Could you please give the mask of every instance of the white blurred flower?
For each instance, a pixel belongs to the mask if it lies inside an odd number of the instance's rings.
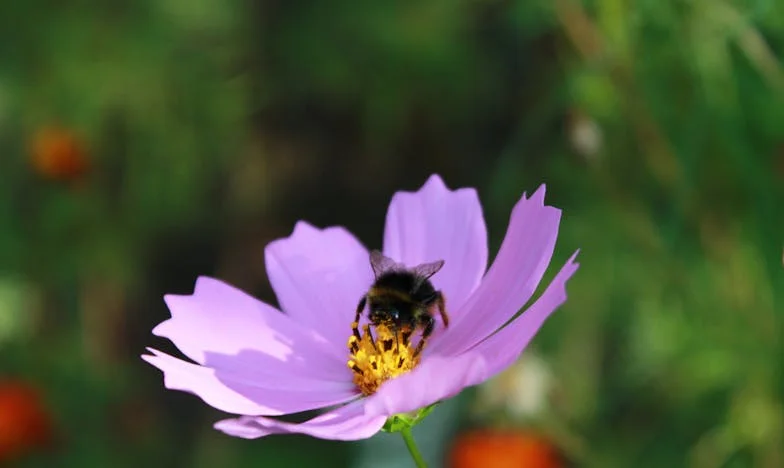
[[[578,154],[590,162],[595,160],[602,148],[603,144],[603,132],[596,120],[583,112],[576,110],[570,113],[568,124],[568,137],[573,148]]]
[[[553,386],[553,377],[549,366],[543,359],[531,352],[525,352],[516,363],[484,385],[479,388],[477,404],[481,410],[494,409],[503,409],[516,419],[534,418],[546,409],[550,393]]]

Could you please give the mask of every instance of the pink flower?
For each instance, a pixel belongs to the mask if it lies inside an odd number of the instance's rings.
[[[450,323],[446,329],[440,320],[413,370],[385,380],[375,392],[365,396],[354,382],[355,373],[349,367],[350,352],[347,346],[358,301],[374,281],[367,248],[341,226],[319,229],[300,221],[290,237],[269,243],[265,253],[267,273],[284,313],[218,280],[200,277],[191,296],[167,295],[165,299],[173,317],[158,325],[152,333],[170,339],[194,364],[154,350],[143,358],[164,372],[166,388],[192,392],[213,407],[241,417],[218,422],[214,427],[232,436],[251,438],[283,433],[300,433],[326,439],[349,440],[368,438],[380,430],[390,416],[414,411],[458,394],[463,388],[483,382],[513,364],[549,315],[566,300],[565,284],[578,267],[575,252],[544,292],[518,318],[501,328],[530,300],[551,259],[559,228],[560,210],[544,205],[544,185],[529,198],[523,197],[514,207],[504,241],[492,266],[486,271],[488,256],[486,228],[476,190],[466,188],[450,191],[436,174],[416,193],[400,192],[393,197],[387,215],[382,253],[407,267],[444,259],[444,266],[430,281],[445,294]],[[278,421],[274,416],[332,407],[319,416],[300,424]]]

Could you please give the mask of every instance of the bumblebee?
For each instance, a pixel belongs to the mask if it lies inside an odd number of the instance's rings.
[[[421,338],[414,353],[415,357],[421,352],[427,339],[433,332],[435,325],[434,313],[439,312],[445,328],[449,322],[445,307],[445,298],[441,291],[435,289],[429,279],[445,265],[443,260],[422,264],[412,268],[408,268],[383,255],[380,251],[375,250],[370,253],[370,264],[375,276],[375,281],[367,293],[360,299],[352,328],[357,339],[361,339],[358,328],[358,321],[367,304],[369,321],[375,326],[384,325],[391,329],[397,338],[399,331],[405,343],[418,328],[422,330]]]

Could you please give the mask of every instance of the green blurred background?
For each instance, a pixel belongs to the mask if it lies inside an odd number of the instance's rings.
[[[164,293],[189,293],[198,274],[217,276],[274,303],[263,268],[263,245],[289,233],[297,220],[348,227],[370,247],[380,247],[386,206],[394,191],[417,189],[431,173],[440,173],[451,187],[476,186],[482,199],[494,253],[503,235],[510,210],[520,194],[546,182],[548,202],[565,210],[553,268],[579,247],[581,268],[568,286],[569,300],[531,345],[549,377],[544,396],[523,415],[510,410],[515,394],[496,382],[481,389],[497,396],[491,406],[474,390],[438,412],[451,415],[428,450],[444,455],[455,449],[454,437],[467,427],[497,427],[537,434],[579,467],[784,467],[784,267],[784,3],[773,0],[452,0],[388,1],[32,0],[1,2],[0,19],[0,380],[36,388],[51,419],[55,442],[8,462],[19,467],[167,467],[348,466],[359,462],[370,445],[279,436],[258,441],[231,439],[210,428],[221,415],[190,395],[164,390],[160,373],[138,359],[146,345],[173,349],[149,331],[169,315],[161,298]],[[523,389],[543,384],[529,375]]]

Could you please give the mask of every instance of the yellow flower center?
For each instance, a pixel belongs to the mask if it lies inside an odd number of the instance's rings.
[[[363,394],[367,396],[376,392],[383,382],[412,370],[419,363],[419,355],[415,355],[415,350],[410,340],[412,331],[402,330],[395,333],[385,325],[381,324],[374,327],[377,337],[372,335],[370,325],[365,325],[359,338],[353,334],[348,341],[348,347],[351,353],[348,365],[354,372],[353,381]],[[353,327],[357,329],[357,323]]]

